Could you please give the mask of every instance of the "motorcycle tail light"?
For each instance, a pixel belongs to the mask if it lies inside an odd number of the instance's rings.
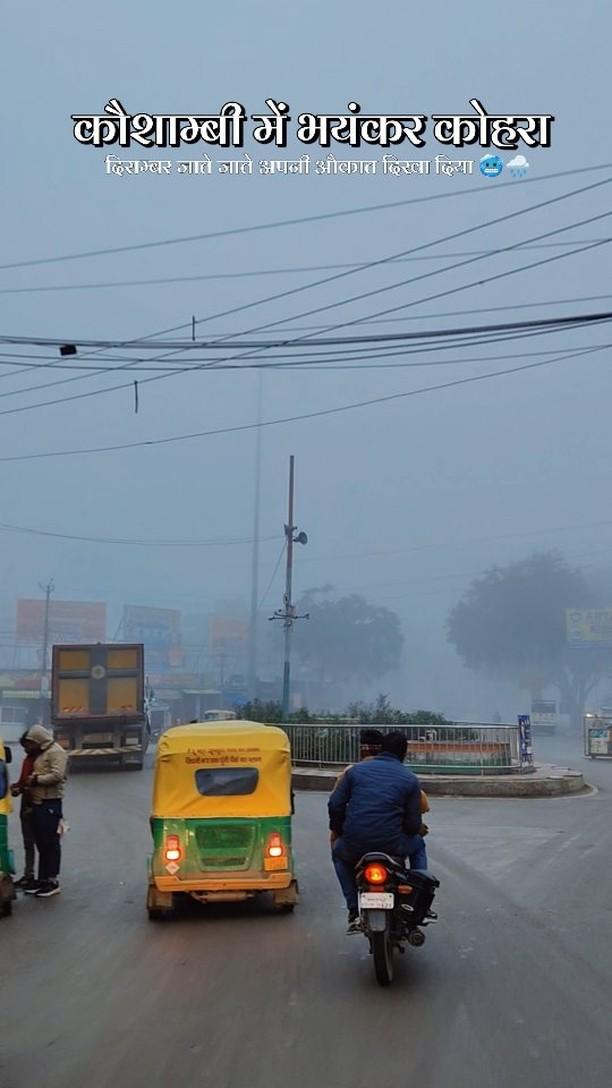
[[[408,895],[412,894],[413,890],[414,890],[412,886],[407,884],[399,884],[397,888],[398,893],[401,894]]]
[[[365,879],[369,884],[376,885],[380,885],[385,883],[388,878],[388,870],[381,864],[370,864],[365,867],[364,874]]]

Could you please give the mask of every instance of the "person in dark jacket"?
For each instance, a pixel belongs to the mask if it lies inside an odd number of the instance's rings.
[[[41,725],[34,725],[26,734],[27,751],[34,755],[34,768],[26,783],[32,801],[34,837],[39,856],[38,879],[34,887],[25,889],[26,894],[31,894],[39,898],[48,898],[60,893],[59,876],[61,857],[61,843],[62,801],[67,772],[67,755],[63,748],[54,741],[53,734]]]
[[[13,797],[21,797],[20,817],[25,863],[23,876],[15,882],[15,887],[23,890],[36,889],[38,884],[35,878],[35,841],[33,819],[33,808],[31,795],[26,783],[34,771],[34,752],[28,740],[27,731],[20,737],[20,743],[25,753],[18,781],[11,786],[11,793]]]
[[[427,870],[427,856],[421,830],[421,791],[419,781],[412,771],[404,765],[407,748],[406,738],[401,733],[391,732],[383,738],[381,753],[348,769],[333,791],[328,804],[330,830],[338,835],[332,850],[333,864],[347,904],[349,918],[348,933],[359,932],[358,896],[355,878],[355,865],[364,854],[371,851],[380,851],[399,858],[410,858],[410,868]]]

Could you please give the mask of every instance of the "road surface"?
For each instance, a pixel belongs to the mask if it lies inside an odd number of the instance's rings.
[[[295,840],[304,901],[292,916],[273,916],[264,905],[200,908],[174,924],[150,924],[144,909],[150,773],[79,773],[70,779],[66,809],[71,828],[66,844],[62,895],[50,901],[19,900],[12,918],[1,922],[0,1073],[1,1088],[144,1088],[186,1085],[226,1088],[405,1088],[609,1088],[612,1059],[612,764],[584,762],[570,747],[561,745],[561,760],[585,769],[600,788],[596,796],[541,800],[434,799],[429,844],[431,866],[442,881],[438,926],[430,928],[426,947],[407,951],[390,990],[377,988],[364,938],[344,936],[345,915],[328,858],[324,795],[298,796]],[[554,745],[546,744],[543,756],[554,759]]]

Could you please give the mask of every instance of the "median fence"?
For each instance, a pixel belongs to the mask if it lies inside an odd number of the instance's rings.
[[[442,726],[426,725],[362,725],[358,723],[344,724],[289,724],[282,727],[290,738],[293,763],[304,766],[343,766],[359,761],[361,729],[367,728],[378,729],[382,732],[400,731],[406,736],[408,743],[407,763],[418,773],[449,775],[485,775],[518,774],[532,771],[533,767],[522,758],[521,733],[518,725],[492,725],[458,722]]]

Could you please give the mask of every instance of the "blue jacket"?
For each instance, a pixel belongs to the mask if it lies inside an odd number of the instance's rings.
[[[392,754],[382,753],[374,758],[355,765],[348,770],[336,787],[329,800],[330,829],[340,835],[348,848],[359,852],[380,851],[401,856],[405,837],[418,833],[421,823],[420,783],[414,773]]]

